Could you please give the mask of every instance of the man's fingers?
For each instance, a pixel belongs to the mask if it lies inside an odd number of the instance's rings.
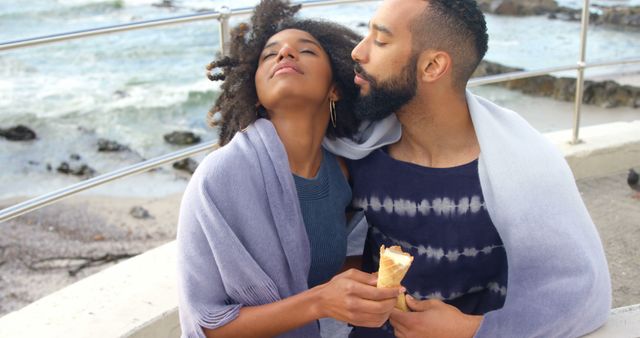
[[[407,305],[410,310],[415,312],[419,312],[426,311],[430,306],[430,301],[428,300],[421,301],[417,300],[410,295],[406,293],[405,297]]]

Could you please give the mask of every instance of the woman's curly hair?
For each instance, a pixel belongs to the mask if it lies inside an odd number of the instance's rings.
[[[362,38],[357,33],[341,25],[317,20],[302,20],[293,18],[300,6],[290,6],[287,0],[264,0],[256,7],[251,20],[251,26],[245,23],[239,25],[232,30],[229,55],[212,62],[207,66],[208,78],[213,81],[223,81],[221,88],[222,92],[207,115],[210,126],[220,126],[219,145],[226,145],[236,133],[249,125],[259,118],[268,118],[265,109],[257,104],[258,100],[255,84],[255,76],[258,66],[260,54],[269,38],[278,32],[287,29],[299,29],[312,35],[321,45],[329,57],[333,75],[333,80],[337,85],[340,95],[340,100],[336,102],[336,128],[330,123],[325,134],[330,138],[341,137],[351,137],[357,129],[358,121],[353,114],[353,107],[359,91],[353,81],[353,63],[350,56],[352,50]],[[215,116],[218,112],[221,116]]]

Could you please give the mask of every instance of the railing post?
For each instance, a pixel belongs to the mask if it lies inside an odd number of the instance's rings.
[[[590,0],[584,0],[582,14],[581,27],[580,58],[578,62],[578,66],[576,84],[576,94],[574,114],[573,136],[570,144],[576,144],[580,143],[579,136],[581,110],[583,98],[584,86],[584,76],[585,68],[587,35],[590,12],[589,10]]]
[[[219,34],[220,50],[221,56],[226,56],[229,52],[228,47],[227,49],[230,36],[229,19],[231,15],[231,11],[229,7],[223,5],[220,10],[220,16],[218,20],[219,22]]]

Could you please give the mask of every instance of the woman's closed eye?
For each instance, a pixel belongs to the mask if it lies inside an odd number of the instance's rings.
[[[269,58],[277,55],[277,53],[273,52],[269,52],[265,54],[264,54],[262,58],[262,60],[265,60]]]
[[[301,50],[301,53],[305,53],[313,55],[317,55],[318,54],[314,51],[309,49],[304,49],[306,50]]]

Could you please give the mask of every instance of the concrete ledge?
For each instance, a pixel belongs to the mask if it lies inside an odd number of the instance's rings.
[[[640,121],[633,122],[618,122],[581,128],[580,133],[581,143],[574,145],[568,143],[572,138],[572,130],[567,130],[549,133],[544,135],[561,150],[570,166],[576,179],[606,175],[626,170],[634,166],[640,166]]]
[[[592,338],[607,338],[640,337],[640,304],[619,308],[612,310],[611,316],[605,325],[595,332],[583,337]]]
[[[176,269],[176,242],[171,242],[98,273],[45,297],[17,311],[8,314],[0,318],[0,337],[103,337],[168,338],[179,337],[180,333],[177,310]],[[574,146],[567,144],[571,137],[571,131],[556,132],[545,135],[562,150],[577,178],[606,175],[640,165],[640,121],[628,123],[615,123],[584,128],[580,131],[583,143]],[[640,337],[640,304],[613,310],[609,322],[596,332],[591,334],[588,338],[613,337]]]
[[[45,297],[17,311],[8,314],[0,318],[0,337],[83,337],[179,337],[180,331],[177,314],[176,267],[175,241],[174,241],[106,269]]]

